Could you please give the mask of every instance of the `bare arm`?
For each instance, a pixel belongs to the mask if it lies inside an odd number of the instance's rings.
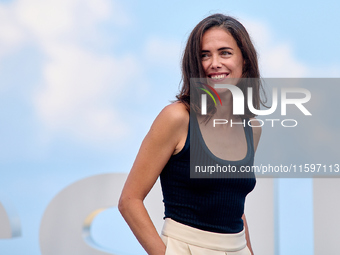
[[[255,152],[256,152],[262,131],[262,128],[260,127],[253,127],[253,132],[254,148]],[[244,224],[245,231],[246,237],[247,245],[252,255],[254,254],[252,248],[250,240],[250,238],[248,226],[246,219],[246,217],[244,213],[242,217]],[[258,121],[254,121],[253,124],[254,126],[258,126],[260,125]]]
[[[247,245],[252,255],[254,254],[252,248],[250,240],[249,231],[245,215],[244,213],[242,217],[244,223],[245,233],[246,237]]]
[[[126,182],[121,195],[118,207],[122,215],[138,240],[149,255],[165,255],[165,246],[154,226],[144,206],[143,201],[146,196],[154,184],[171,155],[178,150],[182,140],[183,134],[187,133],[187,125],[189,121],[189,116],[183,105],[179,103],[174,103],[163,110],[156,119],[150,129],[141,146],[135,161]]]

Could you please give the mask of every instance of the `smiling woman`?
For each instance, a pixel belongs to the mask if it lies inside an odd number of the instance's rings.
[[[189,37],[183,57],[182,65],[183,85],[176,102],[164,108],[154,122],[143,142],[122,192],[119,204],[120,211],[144,249],[151,255],[179,255],[223,254],[246,255],[253,254],[244,212],[245,196],[254,189],[256,181],[253,172],[241,178],[226,178],[222,176],[212,179],[207,178],[199,179],[191,178],[190,171],[192,159],[196,157],[203,166],[219,166],[223,169],[231,168],[238,172],[241,167],[253,165],[255,151],[260,138],[261,128],[238,125],[234,127],[227,125],[213,127],[211,119],[202,116],[190,100],[190,78],[203,78],[214,88],[215,84],[230,79],[236,80],[235,84],[247,95],[247,87],[253,87],[253,105],[258,110],[261,102],[259,94],[260,84],[256,82],[237,82],[242,78],[259,78],[259,73],[256,53],[245,27],[234,18],[220,14],[215,14],[201,21],[194,29]],[[161,237],[158,234],[143,204],[144,199],[160,175],[165,207],[165,221]],[[255,115],[247,109],[244,115],[232,115],[232,95],[228,90],[220,92],[221,105],[214,105],[209,109],[209,113],[240,122],[252,121],[256,123]]]
[[[202,65],[205,72],[206,76],[212,79],[212,82],[220,82],[228,78],[233,78],[242,77],[244,61],[242,55],[241,51],[237,45],[233,37],[222,28],[214,27],[205,32],[202,39]]]

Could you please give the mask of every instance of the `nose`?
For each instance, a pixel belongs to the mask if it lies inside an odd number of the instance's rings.
[[[212,57],[211,68],[216,69],[221,68],[222,66],[219,56],[213,55]]]

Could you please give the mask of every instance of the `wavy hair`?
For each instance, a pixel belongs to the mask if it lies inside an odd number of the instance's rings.
[[[197,24],[189,36],[182,58],[182,87],[176,97],[178,101],[184,103],[188,111],[190,111],[190,106],[197,114],[199,107],[196,102],[190,102],[190,78],[205,78],[205,72],[202,65],[201,58],[201,51],[202,37],[207,30],[217,27],[223,29],[233,37],[241,51],[244,60],[243,73],[241,78],[258,78],[256,79],[241,79],[242,82],[238,83],[237,85],[242,91],[246,99],[247,97],[247,87],[253,87],[253,92],[252,101],[255,109],[260,109],[260,105],[265,103],[261,100],[260,93],[261,89],[265,95],[260,79],[260,76],[257,53],[248,33],[244,26],[239,21],[232,17],[221,14],[214,14],[207,17]],[[247,100],[245,100],[245,112],[242,118],[250,118],[256,116],[249,109],[247,105]],[[214,105],[208,102],[208,111],[211,116],[216,110]]]

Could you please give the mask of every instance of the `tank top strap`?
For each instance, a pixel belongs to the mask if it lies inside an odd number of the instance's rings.
[[[245,119],[245,124],[244,129],[246,137],[247,144],[248,148],[250,148],[252,155],[254,154],[254,147],[253,134],[253,130],[251,124],[251,122],[249,122],[249,118],[245,118],[244,121]]]

